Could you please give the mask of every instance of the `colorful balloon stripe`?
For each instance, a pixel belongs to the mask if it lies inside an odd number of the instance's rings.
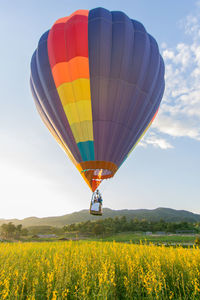
[[[83,101],[89,101],[91,104],[90,89],[90,83],[89,79],[81,78],[80,78],[70,82],[66,82],[60,85],[57,89],[59,95],[63,106],[67,104]]]
[[[70,17],[60,19],[60,23],[56,22],[51,29],[48,40],[48,54],[51,67],[52,69],[55,64],[62,62],[66,62],[73,58],[79,56],[84,57],[88,57],[88,11],[81,11],[79,10],[71,15]]]
[[[83,121],[79,123],[78,122],[76,123],[71,124],[70,126],[76,141],[76,143],[83,142],[88,141],[86,140],[93,141],[93,136],[92,121]]]
[[[83,161],[88,160],[94,160],[94,144],[91,101],[89,73],[88,48],[88,17],[85,11],[80,11],[67,18],[61,19],[60,22],[54,24],[50,32],[48,42],[48,52],[54,80],[59,96],[74,137],[81,155]]]
[[[93,161],[95,160],[94,149],[94,145],[93,141],[84,141],[86,142],[81,142],[77,143],[79,149],[82,157],[83,161]]]
[[[54,78],[55,84],[57,88],[62,84],[66,82],[70,82],[75,80],[79,78],[84,78],[89,79],[89,65],[88,58],[84,57],[74,57],[68,62],[64,62],[58,63],[53,67],[52,72]]]

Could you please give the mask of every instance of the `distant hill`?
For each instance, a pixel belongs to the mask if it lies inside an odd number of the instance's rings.
[[[80,222],[84,222],[88,220],[95,220],[109,217],[113,218],[117,216],[120,217],[124,216],[128,219],[138,218],[139,220],[144,219],[151,221],[159,221],[161,218],[167,222],[179,222],[183,221],[190,222],[200,222],[200,214],[195,214],[191,212],[183,210],[178,210],[167,208],[159,208],[151,210],[145,209],[130,210],[126,209],[122,210],[113,210],[108,208],[104,208],[102,217],[98,217],[90,215],[88,210],[83,210],[69,214],[64,215],[62,216],[41,218],[33,217],[26,218],[22,220],[14,219],[7,220],[3,219],[0,219],[0,226],[4,223],[12,222],[16,225],[21,224],[25,227],[34,226],[45,226],[62,227],[65,225]]]

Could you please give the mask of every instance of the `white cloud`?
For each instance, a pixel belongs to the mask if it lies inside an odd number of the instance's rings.
[[[197,10],[196,15],[189,15],[180,23],[188,39],[188,43],[179,42],[175,47],[168,49],[166,43],[162,43],[161,48],[164,50],[162,54],[165,62],[165,76],[166,86],[164,95],[158,115],[152,125],[154,136],[150,138],[148,136],[143,139],[143,144],[151,144],[156,145],[163,149],[173,148],[171,144],[168,145],[168,141],[160,136],[162,133],[173,137],[188,137],[200,141],[200,0],[197,4]]]
[[[198,140],[200,141],[200,130],[194,126],[192,120],[190,121],[192,122],[186,122],[183,120],[178,120],[170,116],[160,115],[162,116],[158,117],[154,124],[152,126],[162,133],[168,134],[169,135],[173,137],[187,137]]]
[[[158,135],[151,131],[144,137],[146,138],[141,138],[143,139],[139,142],[138,146],[145,148],[149,145],[151,145],[156,148],[160,148],[165,150],[168,149],[175,148],[164,138],[158,137]]]
[[[173,146],[163,138],[159,138],[153,135],[152,135],[147,138],[146,139],[144,143],[153,145],[154,147],[164,149],[168,149],[173,148]]]
[[[163,57],[165,60],[170,59],[174,59],[174,52],[171,50],[166,49],[166,50],[163,51]]]

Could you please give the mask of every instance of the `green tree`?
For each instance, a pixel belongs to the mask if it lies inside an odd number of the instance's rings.
[[[1,229],[1,233],[2,237],[7,238],[13,238],[14,236],[15,231],[16,229],[15,225],[11,222],[7,223],[9,224],[2,224]]]
[[[94,225],[93,229],[93,233],[96,235],[104,234],[105,230],[105,228],[103,224],[101,223],[98,224],[98,223]]]
[[[15,237],[18,239],[22,234],[22,224],[20,224],[16,226],[15,229]]]

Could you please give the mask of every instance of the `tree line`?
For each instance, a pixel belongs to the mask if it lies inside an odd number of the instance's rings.
[[[94,221],[89,221],[67,225],[63,228],[65,232],[77,232],[81,234],[96,235],[104,234],[106,235],[123,232],[149,232],[156,233],[154,232],[176,233],[183,233],[181,232],[190,233],[196,233],[200,232],[200,223],[178,222],[166,222],[163,220],[156,221],[138,220],[137,218],[129,220],[124,216],[122,217],[108,218],[100,220]]]
[[[16,226],[11,222],[7,223],[9,224],[2,224],[0,228],[0,236],[5,239],[18,239],[22,236],[24,236],[28,234],[28,230],[26,228],[22,228],[22,224],[20,224]]]
[[[21,224],[16,226],[11,222],[4,224],[0,226],[0,238],[5,239],[20,239],[20,237],[29,235],[31,236],[35,234],[50,234],[54,233],[59,236],[68,233],[78,233],[82,235],[111,235],[116,233],[125,232],[150,232],[154,233],[158,232],[173,233],[200,233],[200,223],[180,222],[167,222],[162,219],[158,221],[147,221],[146,219],[140,220],[136,218],[129,220],[124,216],[122,217],[108,218],[95,221],[88,221],[66,225],[62,228],[56,228],[49,226],[36,226],[28,228],[23,228]]]

